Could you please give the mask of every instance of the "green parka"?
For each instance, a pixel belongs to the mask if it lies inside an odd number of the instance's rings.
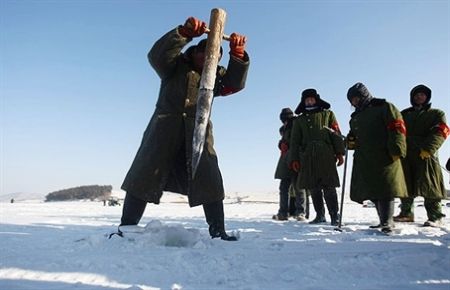
[[[156,42],[149,52],[148,57],[150,63],[161,79],[161,85],[155,111],[144,133],[140,147],[122,185],[122,189],[139,198],[154,203],[158,204],[164,190],[184,194],[188,196],[190,206],[196,206],[224,199],[224,188],[215,150],[213,144],[212,123],[208,123],[205,146],[194,181],[189,176],[188,171],[190,167],[192,151],[192,139],[195,122],[196,102],[201,75],[194,70],[189,54],[190,48],[184,53],[180,52],[192,39],[181,36],[177,27],[166,34]],[[214,95],[219,96],[236,92],[244,88],[249,64],[249,59],[246,52],[243,60],[230,56],[227,69],[218,65]]]
[[[289,162],[300,161],[300,170],[297,179],[296,187],[300,189],[307,189],[337,187],[340,185],[336,167],[336,155],[339,154],[343,155],[345,151],[342,138],[338,135],[340,132],[333,132],[333,129],[338,131],[339,127],[335,115],[330,109],[319,108],[312,111],[303,111],[294,121],[291,136],[291,148],[289,152]]]
[[[372,98],[368,104],[362,109],[355,112],[351,115],[349,136],[355,137],[355,147],[350,192],[350,196],[351,200],[360,203],[367,200],[391,199],[395,197],[406,197],[407,194],[405,181],[400,159],[394,161],[393,156],[404,157],[406,154],[406,140],[404,124],[400,113],[395,106],[383,99],[378,99]]]
[[[439,149],[444,142],[450,131],[447,126],[444,112],[440,110],[431,108],[431,104],[429,103],[419,110],[412,107],[406,109],[401,112],[405,122],[407,131],[407,153],[406,158],[402,160],[403,169],[405,174],[409,197],[421,196],[431,199],[446,199],[446,192],[442,173],[437,155]],[[424,160],[419,157],[421,149],[428,152],[433,156]],[[428,102],[431,97],[431,90],[430,90]]]
[[[277,165],[275,173],[275,179],[279,179],[292,178],[295,176],[295,172],[290,169],[289,170],[288,157],[289,151],[285,152],[280,151],[280,156]],[[291,132],[292,128],[293,118],[289,120],[287,124],[282,126],[280,130],[282,134],[281,140],[279,142],[279,148],[281,143],[284,143],[289,147]]]

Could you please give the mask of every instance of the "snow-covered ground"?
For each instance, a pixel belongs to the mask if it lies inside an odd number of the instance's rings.
[[[36,201],[0,203],[0,289],[75,289],[79,290],[98,289],[349,289],[450,289],[450,207],[444,207],[446,227],[440,228],[420,227],[427,217],[423,206],[416,207],[416,224],[397,224],[395,236],[382,236],[375,230],[369,230],[368,226],[377,222],[375,210],[347,201],[344,206],[344,232],[337,232],[329,224],[313,225],[292,220],[285,222],[272,221],[271,217],[277,210],[277,195],[263,196],[244,195],[226,199],[225,208],[228,231],[239,231],[240,241],[228,242],[209,238],[201,207],[189,208],[182,196],[166,194],[161,205],[149,205],[141,224],[147,227],[143,233],[121,238],[117,236],[108,239],[107,235],[115,230],[121,215],[121,206],[109,207],[100,202],[59,202],[47,203]]]

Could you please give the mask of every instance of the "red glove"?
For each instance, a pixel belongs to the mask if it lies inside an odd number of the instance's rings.
[[[247,40],[245,36],[234,33],[233,32],[230,36],[230,54],[238,58],[242,59],[244,58],[244,54],[246,41]]]
[[[183,37],[190,38],[201,36],[203,34],[204,34],[207,28],[206,23],[198,19],[193,17],[189,17],[183,26],[179,28],[179,32]]]
[[[292,161],[289,167],[291,169],[295,171],[295,172],[299,172],[300,168],[300,162],[298,161]]]
[[[341,166],[344,162],[344,158],[342,154],[337,154],[336,157],[337,162],[337,166]]]
[[[282,154],[288,153],[287,152],[289,148],[288,144],[286,142],[280,141],[279,144],[279,149],[281,150]]]

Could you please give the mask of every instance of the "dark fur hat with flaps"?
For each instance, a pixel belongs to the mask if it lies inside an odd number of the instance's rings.
[[[422,84],[416,86],[411,90],[410,95],[410,102],[413,107],[415,105],[414,100],[413,101],[415,95],[419,93],[424,93],[427,97],[427,99],[425,105],[429,104],[429,103],[431,99],[432,92],[431,89],[426,86]]]
[[[291,109],[289,108],[283,108],[280,114],[280,119],[283,123],[294,117],[294,115]]]
[[[297,107],[295,111],[296,114],[299,114],[307,110],[306,109],[305,101],[307,97],[312,97],[316,99],[316,107],[324,109],[328,109],[331,107],[329,103],[321,99],[320,96],[315,89],[311,88],[310,89],[303,90],[300,104]]]

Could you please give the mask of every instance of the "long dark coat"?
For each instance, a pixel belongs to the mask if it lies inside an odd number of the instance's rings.
[[[296,173],[293,170],[289,169],[288,159],[288,155],[289,149],[288,152],[281,152],[280,155],[277,165],[275,173],[275,179],[277,179],[294,178]],[[293,118],[291,118],[286,125],[283,125],[280,129],[282,136],[279,143],[283,142],[289,146],[292,127]]]
[[[364,200],[383,199],[391,199],[395,197],[407,197],[406,185],[400,159],[394,161],[392,156],[404,157],[406,154],[406,139],[404,125],[402,117],[400,113],[395,106],[382,99],[377,99],[373,98],[365,108],[352,114],[350,122],[350,134],[356,138],[350,192],[350,199],[361,204]]]
[[[290,162],[299,160],[301,165],[296,185],[297,189],[307,189],[337,187],[340,185],[336,167],[336,155],[339,154],[343,155],[345,151],[342,138],[330,129],[338,129],[339,127],[334,113],[330,110],[320,108],[313,111],[304,111],[294,120],[291,136],[289,158]]]
[[[168,191],[188,195],[190,207],[222,200],[224,196],[223,183],[213,142],[212,125],[210,121],[207,128],[205,147],[197,171],[195,179],[191,180],[188,170],[191,168],[192,140],[195,122],[196,102],[201,75],[194,70],[188,53],[181,53],[182,49],[192,39],[181,36],[176,28],[166,34],[156,42],[149,52],[148,57],[150,63],[161,79],[161,85],[155,111],[144,133],[141,145],[122,185],[122,189],[135,196],[146,201],[158,204],[163,191]],[[248,56],[245,52],[244,61],[231,56],[227,69],[219,66],[217,70],[216,82],[214,95],[219,96],[236,92],[244,88],[249,64]]]
[[[403,159],[402,163],[408,189],[408,193],[409,197],[421,196],[432,199],[446,199],[446,192],[437,152],[449,134],[444,112],[440,110],[431,108],[431,104],[427,104],[424,108],[417,110],[412,107],[402,111],[402,115],[406,124],[407,132],[407,154],[405,159]],[[422,160],[419,155],[421,149],[428,151],[433,157]]]

